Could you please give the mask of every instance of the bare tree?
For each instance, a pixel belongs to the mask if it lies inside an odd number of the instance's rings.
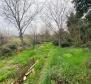
[[[37,25],[34,23],[31,24],[31,30],[30,28],[31,31],[30,32],[32,36],[32,40],[33,48],[34,50],[37,40],[37,32],[38,34]]]
[[[3,1],[2,4],[3,4],[2,11],[4,13],[2,13],[6,18],[7,19],[12,23],[13,23],[18,30],[19,32],[19,37],[21,41],[22,47],[24,47],[24,42],[23,37],[24,33],[30,24],[31,22],[34,18],[41,10],[40,8],[41,4],[40,5],[40,6],[36,3],[36,1],[34,0],[1,0]]]
[[[45,13],[48,18],[51,18],[48,21],[46,21],[47,23],[50,27],[55,33],[57,35],[57,38],[58,38],[58,44],[59,44],[59,47],[61,46],[61,39],[62,37],[61,37],[61,34],[62,34],[64,28],[64,25],[66,23],[66,18],[67,18],[67,16],[69,14],[69,10],[70,8],[68,8],[68,5],[66,5],[69,1],[68,0],[54,0],[54,1],[50,1],[48,8],[47,8],[47,11],[49,11],[49,13]],[[54,23],[52,24],[52,23]],[[53,25],[55,25],[53,26]],[[56,26],[54,27],[54,26]],[[56,31],[55,30],[56,30]]]
[[[10,38],[8,37],[10,37],[9,32],[10,31],[5,30],[7,29],[3,27],[3,28],[4,29],[0,28],[0,46],[4,45],[2,44],[7,44],[8,43]]]
[[[58,34],[54,26],[53,27],[52,20],[51,22],[49,18],[48,20],[48,16],[47,18],[45,15],[41,17],[41,19],[45,25],[46,26],[45,31],[46,33],[48,31],[51,35],[51,33],[55,33],[57,35]]]

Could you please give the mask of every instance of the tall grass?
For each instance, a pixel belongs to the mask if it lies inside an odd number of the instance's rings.
[[[63,49],[57,48],[53,49],[52,48],[49,54],[48,53],[48,57],[49,57],[45,67],[44,68],[43,72],[42,72],[39,84],[52,84],[52,83],[54,84],[54,82],[51,81],[55,81],[53,80],[58,81],[62,80],[60,81],[64,84],[68,83],[66,84],[89,84],[91,83],[89,77],[90,79],[90,75],[88,75],[88,73],[89,69],[86,67],[86,63],[87,59],[91,59],[91,53],[85,50],[86,49],[81,49],[77,48],[79,49],[74,48],[70,49],[62,48]]]
[[[79,48],[59,48],[50,43],[46,43],[40,46],[40,47],[33,50],[26,50],[18,55],[11,58],[7,60],[6,59],[2,61],[1,60],[0,67],[0,81],[2,81],[12,78],[13,74],[17,73],[16,72],[17,66],[19,65],[18,69],[19,68],[22,66],[25,66],[31,58],[34,58],[37,63],[35,66],[34,71],[33,73],[29,75],[27,79],[24,83],[25,84],[57,84],[59,81],[59,84],[91,84],[91,80],[90,82],[91,76],[91,63],[91,52],[85,49]]]
[[[34,54],[35,54],[33,50],[26,50],[22,52],[17,55],[15,55],[6,59],[6,58],[2,60],[1,58],[0,65],[0,84],[2,83],[5,84],[4,81],[7,82],[7,80],[10,84],[10,81],[16,78],[18,78],[17,71],[18,70],[22,68],[20,67],[25,68],[22,66],[26,66],[31,58],[31,56],[32,58]],[[20,70],[19,73],[21,72]]]
[[[27,81],[27,83],[36,84],[56,84],[58,80],[59,83],[60,81],[64,84],[91,84],[90,79],[89,71],[90,69],[86,67],[86,61],[89,59],[91,59],[90,54],[91,56],[91,52],[88,51],[84,49],[78,48],[58,48],[54,46],[51,43],[51,47],[50,44],[42,45],[37,52],[36,56],[39,61],[39,62],[36,67],[38,68],[35,68],[35,71],[37,75],[33,75],[33,79],[31,74],[28,79],[30,79],[30,81]],[[31,81],[31,77],[32,79],[32,83]],[[34,81],[36,80],[37,82]]]

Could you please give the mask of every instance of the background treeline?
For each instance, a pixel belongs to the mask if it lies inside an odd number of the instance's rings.
[[[60,47],[84,47],[91,48],[91,0],[73,0],[72,2],[74,5],[75,12],[68,10],[71,8],[67,9],[67,5],[63,5],[69,2],[65,2],[63,3],[59,1],[61,0],[58,0],[53,3],[47,3],[47,6],[44,6],[44,4],[40,7],[38,11],[37,12],[37,8],[35,11],[34,16],[31,16],[30,18],[28,18],[30,21],[31,22],[29,23],[25,23],[28,24],[27,27],[24,27],[24,31],[23,33],[23,29],[21,30],[22,26],[21,28],[18,24],[17,26],[18,26],[20,30],[19,31],[19,36],[13,36],[8,33],[10,32],[4,31],[0,31],[0,51],[3,55],[3,52],[6,53],[13,51],[17,52],[18,50],[20,51],[27,48],[35,48],[37,44],[38,45],[39,45],[45,42],[51,42]],[[37,28],[36,24],[32,24],[34,26],[30,26],[28,25],[32,23],[31,20],[34,21],[32,18],[39,14],[39,16],[38,16],[45,25],[43,25],[40,32],[38,34],[37,29]],[[31,32],[29,34],[25,34],[25,28],[26,30],[28,26],[30,28]],[[11,11],[11,10],[7,11],[4,11],[6,15],[12,12]],[[47,9],[47,11],[42,11],[41,7],[45,9]],[[6,2],[11,3],[6,0],[5,1],[6,4],[7,4]],[[5,6],[7,9],[8,7],[8,5],[6,5]],[[23,22],[24,22],[27,20],[23,18],[24,19]],[[64,26],[65,23],[68,26]],[[12,2],[10,6],[12,7]],[[17,15],[20,17],[22,16]],[[15,19],[14,22],[16,23]],[[19,3],[21,3],[20,1]],[[26,3],[25,1],[24,3]],[[16,4],[15,2],[14,4]],[[29,4],[28,2],[27,4]],[[31,9],[30,7],[29,9]],[[40,12],[40,14],[38,13]],[[17,17],[16,19],[18,19]],[[19,39],[20,37],[20,41]],[[38,7],[38,4],[37,5]],[[28,13],[28,10],[27,11]],[[12,17],[13,19],[13,16]]]
[[[71,13],[69,18],[68,16],[68,20],[67,23],[68,29],[70,33],[71,39],[75,46],[80,47],[87,47],[91,48],[91,0],[73,0],[73,2],[75,5],[76,13]]]

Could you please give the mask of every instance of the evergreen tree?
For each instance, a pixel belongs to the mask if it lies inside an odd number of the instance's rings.
[[[73,0],[73,2],[75,5],[77,15],[79,18],[83,16],[85,12],[86,13],[87,13],[89,8],[91,7],[91,0]]]

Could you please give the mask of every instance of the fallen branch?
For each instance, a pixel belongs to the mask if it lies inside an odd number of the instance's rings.
[[[34,66],[38,63],[36,63],[29,68],[31,69],[28,69],[28,70],[25,74],[23,78],[24,82],[25,81],[28,75],[33,72]]]
[[[18,79],[19,80],[17,80],[13,83],[10,84],[21,84],[26,80],[28,75],[33,72],[34,68],[38,61],[34,63],[31,67],[26,70],[27,71],[23,73]]]

